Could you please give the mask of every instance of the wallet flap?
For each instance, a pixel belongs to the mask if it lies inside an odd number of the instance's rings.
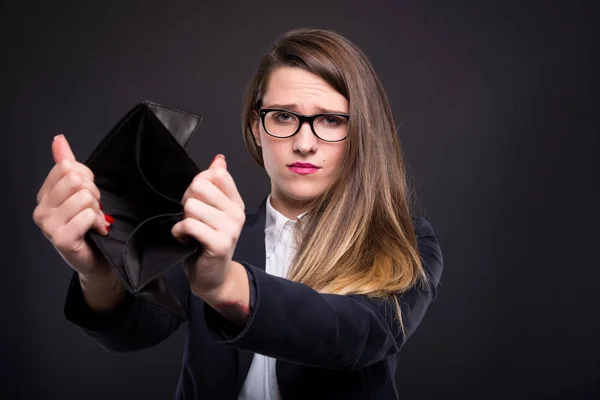
[[[202,249],[201,244],[194,240],[184,244],[176,240],[171,233],[172,227],[182,219],[182,213],[155,216],[141,223],[130,236],[125,246],[123,258],[129,277],[134,294],[143,290],[154,279],[162,275],[178,264]]]
[[[181,200],[185,191],[194,178],[200,171],[194,162],[152,111],[148,110],[141,116],[138,130],[135,152],[137,167],[140,174],[148,186],[158,195],[174,203],[175,208],[162,210],[162,213],[172,213],[182,211]]]
[[[149,101],[144,102],[156,117],[165,127],[182,148],[185,148],[191,138],[197,129],[202,118],[201,116],[176,109],[163,106]]]

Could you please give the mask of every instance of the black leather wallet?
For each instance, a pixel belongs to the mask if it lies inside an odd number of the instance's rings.
[[[202,245],[193,239],[187,244],[180,243],[171,234],[172,226],[183,219],[183,208],[181,200],[186,189],[200,170],[184,149],[200,124],[201,116],[147,101],[144,101],[133,108],[111,129],[94,150],[85,163],[95,175],[95,183],[100,191],[103,211],[114,218],[109,234],[104,236],[92,230],[87,232],[85,238],[90,245],[96,247],[106,258],[129,292],[136,296],[141,296],[185,318],[185,309],[173,292],[164,276],[166,272],[189,257],[202,251]]]

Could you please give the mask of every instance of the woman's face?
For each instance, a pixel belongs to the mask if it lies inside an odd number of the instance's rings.
[[[257,144],[261,147],[265,168],[271,180],[271,198],[273,207],[292,220],[302,213],[302,202],[310,199],[320,194],[332,184],[336,172],[340,166],[346,145],[347,139],[339,142],[324,142],[314,135],[308,123],[304,123],[297,134],[288,138],[276,138],[266,133],[259,117],[257,115],[252,122],[253,133]],[[302,69],[291,67],[279,67],[271,73],[262,102],[262,108],[279,108],[307,115],[329,112],[348,114],[348,101],[320,77]],[[293,163],[310,163],[318,168],[312,171],[292,168]],[[284,114],[281,118],[288,118]]]

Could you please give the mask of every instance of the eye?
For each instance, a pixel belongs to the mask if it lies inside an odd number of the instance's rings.
[[[346,124],[346,120],[341,117],[333,115],[323,115],[322,117],[318,118],[316,122],[320,125],[321,125],[328,128],[335,128],[343,126]]]
[[[275,119],[280,122],[289,122],[294,119],[294,116],[288,113],[284,112],[279,112],[274,115],[274,119]]]
[[[325,123],[329,125],[337,125],[341,123],[340,119],[336,117],[329,116],[324,118],[325,122]]]

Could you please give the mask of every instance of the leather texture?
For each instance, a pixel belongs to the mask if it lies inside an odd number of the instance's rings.
[[[103,211],[115,218],[109,234],[104,236],[92,230],[86,233],[85,240],[104,255],[129,292],[136,296],[141,296],[182,317],[186,317],[185,309],[173,292],[163,274],[187,258],[201,253],[202,247],[195,239],[184,245],[172,237],[171,228],[184,217],[181,200],[186,189],[200,170],[186,152],[185,147],[197,130],[202,118],[198,115],[168,107],[145,100],[127,112],[100,142],[85,162],[95,175],[95,182],[100,191]]]

